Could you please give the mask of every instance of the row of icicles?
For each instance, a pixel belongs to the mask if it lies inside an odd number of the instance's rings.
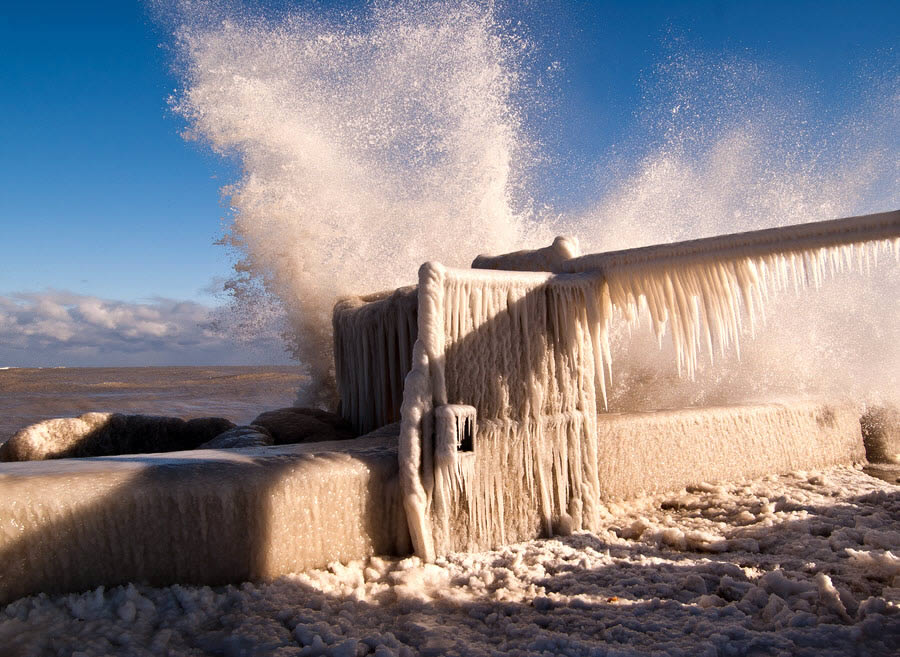
[[[740,357],[739,337],[743,326],[742,312],[746,312],[752,336],[758,317],[764,319],[765,307],[771,296],[791,287],[798,293],[811,287],[817,290],[829,276],[856,270],[868,274],[877,263],[880,251],[891,254],[900,263],[900,238],[807,249],[792,249],[770,254],[719,259],[699,257],[695,262],[669,263],[656,261],[645,264],[622,262],[604,266],[597,291],[593,337],[598,379],[605,408],[607,404],[606,379],[612,377],[609,337],[609,323],[615,306],[630,324],[638,324],[642,310],[648,312],[660,346],[669,325],[676,353],[678,372],[693,379],[697,371],[699,354],[705,349],[712,361],[717,349],[722,356],[733,347]]]

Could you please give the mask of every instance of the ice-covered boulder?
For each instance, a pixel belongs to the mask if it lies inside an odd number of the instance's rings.
[[[50,419],[27,426],[16,433],[0,447],[0,461],[17,461],[40,460],[62,456],[63,452],[73,448],[86,437],[98,431],[108,423],[113,414],[92,412],[79,417]]]
[[[198,447],[198,449],[227,449],[268,446],[274,443],[271,433],[264,427],[259,425],[245,425],[235,427],[226,431]]]
[[[22,428],[0,447],[0,461],[20,461],[142,453],[151,453],[193,449],[235,426],[230,420],[214,417],[193,419],[187,421],[173,417],[108,413],[88,413],[79,417],[50,419]]]
[[[872,462],[891,463],[900,463],[900,408],[888,405],[889,406],[871,406],[862,417],[860,421],[867,459]]]
[[[314,408],[288,407],[264,412],[250,423],[264,427],[271,435],[276,445],[335,440],[343,440],[355,438],[356,434],[350,424],[338,415]]]

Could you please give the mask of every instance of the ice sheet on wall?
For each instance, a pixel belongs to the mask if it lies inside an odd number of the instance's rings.
[[[410,286],[390,292],[341,299],[334,307],[333,320],[335,367],[340,399],[340,414],[352,424],[361,434],[400,420],[404,380],[411,367],[413,346],[417,336],[417,302],[416,287]]]

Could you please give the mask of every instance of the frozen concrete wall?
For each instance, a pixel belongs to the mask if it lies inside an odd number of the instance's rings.
[[[599,519],[595,420],[596,408],[595,365],[598,361],[591,329],[597,326],[597,277],[450,269],[428,262],[419,272],[419,336],[412,371],[406,385],[400,448],[401,475],[410,527],[417,553],[426,558],[457,550],[484,549],[549,533],[557,527],[594,529]],[[436,443],[431,421],[432,409],[448,403],[475,407],[478,426],[473,455],[464,458]]]
[[[597,416],[600,490],[603,500],[620,500],[647,494],[676,490],[692,484],[745,479],[766,475],[866,461],[857,410],[851,406],[809,401],[792,403],[702,408],[636,413],[602,413]]]
[[[392,291],[361,297],[350,297],[342,299],[335,305],[333,313],[334,351],[336,377],[340,401],[339,413],[362,434],[400,420],[404,380],[411,367],[412,349],[417,336],[417,296],[415,287],[407,287]]]
[[[0,604],[31,593],[76,591],[127,582],[216,584],[273,578],[283,574],[378,554],[404,554],[411,550],[397,482],[396,433],[385,432],[353,441],[237,450],[202,450],[159,454],[2,464],[0,473]]]

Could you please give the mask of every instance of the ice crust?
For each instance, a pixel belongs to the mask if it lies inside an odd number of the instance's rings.
[[[866,456],[860,431],[858,410],[852,405],[810,401],[786,404],[767,404],[730,407],[715,407],[635,413],[602,413],[597,416],[600,494],[604,501],[627,499],[653,493],[660,493],[703,482],[733,480],[795,470],[819,468],[844,463],[865,462]]]
[[[900,530],[900,489],[847,466],[717,485],[709,484],[604,507],[602,531],[516,544],[483,553],[451,553],[429,565],[416,558],[394,559],[373,558],[280,578],[275,582],[210,588],[181,585],[164,588],[131,585],[76,594],[26,597],[0,610],[0,644],[8,655],[226,655],[306,657],[311,655],[401,657],[417,655],[501,656],[564,655],[575,657],[737,655],[771,654],[816,657],[895,656],[900,634],[900,555],[886,547]]]
[[[82,590],[98,585],[129,582],[214,584],[247,580],[267,580],[286,573],[323,566],[334,560],[348,561],[374,554],[405,554],[410,548],[397,478],[396,426],[369,437],[348,441],[279,447],[215,450],[5,464],[0,473],[0,560],[0,604],[30,593]]]

